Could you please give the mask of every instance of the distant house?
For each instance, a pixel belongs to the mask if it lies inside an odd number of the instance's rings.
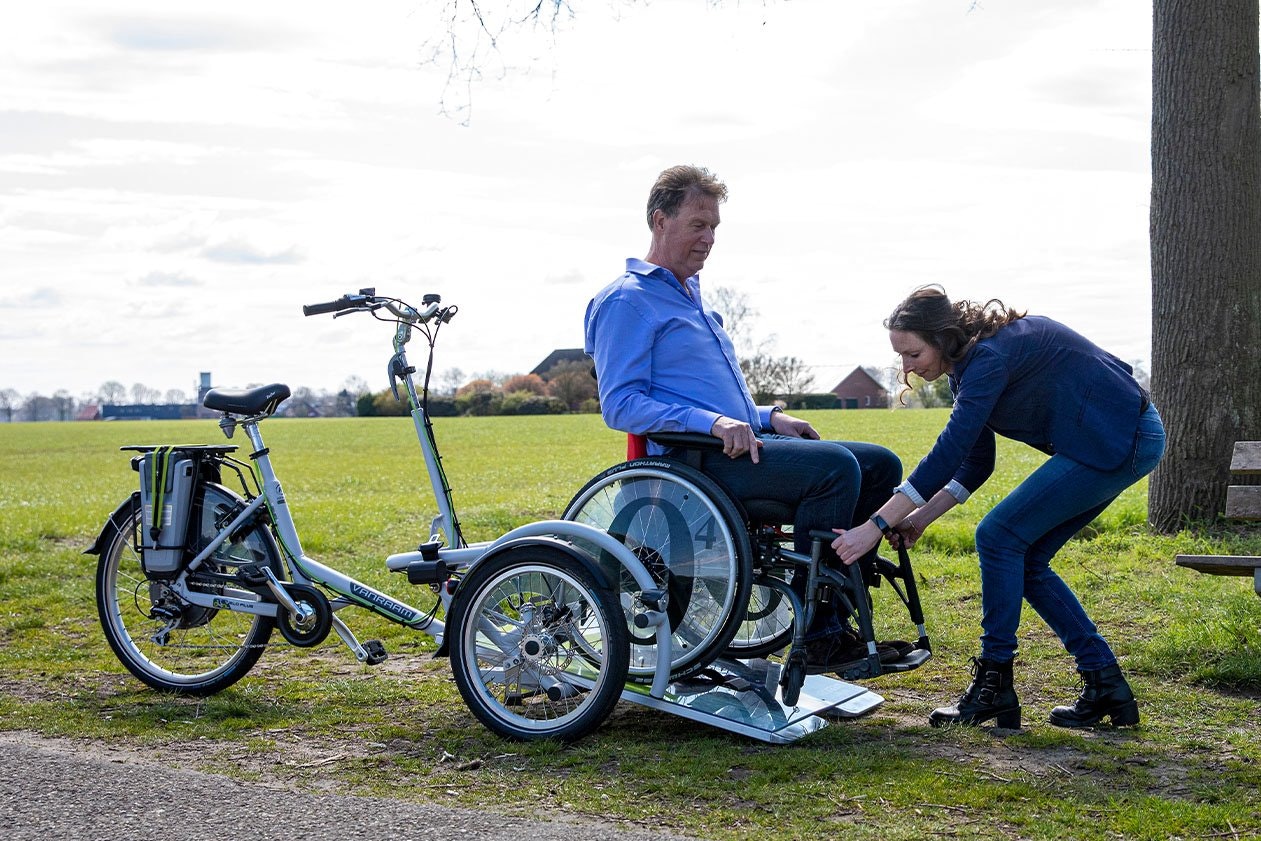
[[[86,404],[81,407],[76,415],[75,419],[81,421],[92,421],[101,419],[101,410],[99,405],[93,404]]]
[[[836,385],[830,391],[837,396],[839,407],[847,409],[872,408],[889,408],[889,395],[885,388],[861,367],[857,367]]]
[[[558,365],[570,362],[579,362],[590,365],[590,359],[582,348],[573,348],[571,349],[558,349],[553,351],[537,366],[530,372],[546,379],[549,371]]]
[[[99,420],[174,420],[196,418],[200,407],[195,404],[127,404],[121,405],[105,404],[100,407]]]

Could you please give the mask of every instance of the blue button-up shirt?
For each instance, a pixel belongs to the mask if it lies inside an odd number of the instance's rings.
[[[745,383],[731,340],[722,328],[721,316],[703,307],[698,274],[686,280],[686,290],[667,269],[633,258],[627,260],[627,272],[591,299],[585,314],[585,350],[595,361],[602,415],[608,427],[636,434],[663,431],[708,433],[720,415],[742,420],[757,432],[770,431],[770,407],[756,408]],[[651,444],[650,451],[659,453],[661,448]]]

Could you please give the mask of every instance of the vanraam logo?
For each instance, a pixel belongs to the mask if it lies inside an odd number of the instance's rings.
[[[221,598],[214,598],[212,602],[212,608],[224,610],[233,610],[237,603]]]
[[[357,584],[352,584],[350,588],[352,595],[363,600],[370,602],[385,611],[400,618],[403,622],[413,622],[419,617],[418,613],[391,599],[375,591]]]

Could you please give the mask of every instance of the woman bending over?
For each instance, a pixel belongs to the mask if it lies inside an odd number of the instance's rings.
[[[955,705],[934,710],[929,723],[977,725],[994,718],[1001,727],[1020,727],[1020,707],[1012,680],[1022,602],[1026,600],[1061,640],[1082,678],[1084,689],[1072,705],[1053,708],[1050,723],[1063,727],[1089,727],[1109,718],[1114,726],[1138,724],[1138,705],[1111,649],[1071,590],[1049,565],[1059,549],[1125,490],[1154,469],[1165,449],[1162,421],[1145,390],[1133,379],[1131,367],[1062,324],[1048,318],[1021,314],[998,302],[951,301],[939,286],[916,289],[884,322],[904,370],[931,382],[945,374],[955,398],[951,416],[930,452],[867,524],[837,532],[833,547],[841,559],[850,564],[879,542],[883,532],[892,527],[891,539],[912,545],[932,522],[973,493],[994,471],[995,434],[1026,443],[1050,457],[983,518],[974,536],[981,572],[982,629],[979,657],[973,657],[972,681]]]

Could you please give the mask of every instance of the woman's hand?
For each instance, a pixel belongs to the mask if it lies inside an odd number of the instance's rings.
[[[863,556],[880,542],[881,533],[874,523],[870,521],[859,526],[847,530],[843,529],[832,529],[838,536],[830,545],[845,564],[851,564]]]
[[[908,517],[892,529],[893,533],[886,536],[890,546],[896,549],[913,547],[926,529],[916,523],[912,517]]]

